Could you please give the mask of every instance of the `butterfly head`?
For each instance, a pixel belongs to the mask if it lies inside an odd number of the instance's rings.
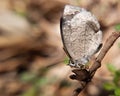
[[[89,59],[87,58],[83,58],[79,60],[73,60],[75,61],[71,60],[70,59],[69,65],[72,67],[76,68],[85,69],[85,67],[89,61]]]

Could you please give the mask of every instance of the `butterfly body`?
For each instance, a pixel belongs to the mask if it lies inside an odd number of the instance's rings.
[[[100,26],[97,20],[94,15],[93,15],[89,12],[82,8],[74,6],[68,5],[66,5],[64,9],[63,15],[61,19],[61,25],[60,23],[61,29],[61,34],[64,47],[65,51],[68,55],[70,59],[70,63],[69,65],[73,67],[77,67],[80,68],[82,66],[86,65],[89,61],[92,56],[97,52],[99,46],[100,46],[102,39],[102,33],[100,29]]]

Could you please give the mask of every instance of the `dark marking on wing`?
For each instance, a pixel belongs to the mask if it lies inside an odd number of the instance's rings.
[[[96,53],[102,48],[103,44],[101,43],[98,47],[96,51]]]
[[[96,33],[100,30],[99,29],[95,23],[91,21],[87,21],[86,24],[88,24],[90,28],[92,28]]]

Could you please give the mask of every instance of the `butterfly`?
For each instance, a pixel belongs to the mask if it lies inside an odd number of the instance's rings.
[[[69,65],[72,67],[79,68],[83,68],[90,60],[93,55],[97,52],[98,52],[102,44],[102,31],[100,30],[100,26],[98,21],[95,16],[88,11],[83,8],[81,8],[77,6],[69,5],[65,5],[64,9],[63,14],[60,20],[60,24],[61,36],[63,44],[63,48],[66,53],[70,59],[70,61]]]

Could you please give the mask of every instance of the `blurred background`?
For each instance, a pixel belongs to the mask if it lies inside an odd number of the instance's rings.
[[[96,16],[99,21],[101,26],[101,30],[103,31],[103,45],[105,40],[109,37],[111,33],[120,30],[120,0],[0,0],[0,96],[71,96],[74,89],[78,87],[79,83],[75,81],[69,79],[69,75],[71,74],[71,68],[66,65],[66,56],[62,48],[63,47],[60,35],[60,29],[59,27],[61,14],[62,16],[63,9],[66,4],[70,4],[79,6],[85,8],[90,11]],[[81,96],[120,96],[120,69],[119,71],[120,65],[120,40],[119,38],[110,50],[105,57],[102,63],[102,67],[98,70],[94,77],[92,81],[84,90],[80,95]]]

